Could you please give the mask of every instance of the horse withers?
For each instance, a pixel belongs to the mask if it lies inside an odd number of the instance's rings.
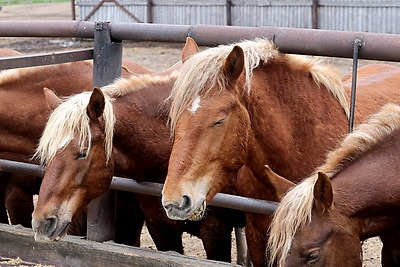
[[[171,105],[170,118],[174,140],[168,169],[168,173],[162,194],[162,203],[169,217],[173,219],[182,220],[189,218],[202,219],[204,206],[225,186],[239,184],[236,191],[243,196],[278,201],[280,194],[265,174],[265,164],[269,165],[271,169],[293,182],[297,182],[323,163],[325,152],[333,149],[347,131],[349,107],[347,100],[350,90],[346,85],[343,89],[342,81],[333,68],[313,58],[302,56],[281,54],[271,42],[261,39],[257,39],[209,49],[194,55],[185,62],[170,95]],[[389,102],[400,102],[400,95],[395,80],[399,84],[400,68],[380,64],[381,68],[367,67],[363,70],[376,68],[368,75],[360,69],[357,96],[356,124],[370,114],[377,112],[382,105]],[[265,252],[270,216],[247,213],[246,234],[252,261],[255,266],[263,266],[268,258]],[[237,173],[244,166],[249,169],[251,174],[241,178]]]
[[[382,266],[400,266],[400,245],[389,236],[398,236],[400,221],[399,213],[400,205],[399,153],[400,149],[400,106],[388,104],[378,113],[370,118],[367,122],[356,127],[355,131],[347,136],[339,146],[328,154],[325,164],[318,168],[315,174],[304,180],[285,195],[275,213],[271,229],[268,249],[272,257],[272,263],[277,262],[279,266],[362,266],[362,241],[375,236],[383,236],[384,244],[385,259]]]

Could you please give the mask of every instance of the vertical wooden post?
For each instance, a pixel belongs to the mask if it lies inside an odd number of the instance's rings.
[[[76,11],[75,0],[71,0],[71,8],[72,20],[76,20]]]
[[[318,20],[319,20],[318,16],[319,4],[319,0],[313,0],[312,3],[312,28],[314,29],[318,29],[319,27],[319,25]]]
[[[231,26],[232,24],[232,5],[233,5],[231,0],[227,0],[226,3],[226,17],[227,21],[226,22],[227,26]]]
[[[96,22],[95,26],[94,39],[93,84],[94,87],[101,87],[112,83],[116,78],[121,76],[122,56],[122,42],[113,40],[112,41],[109,22]],[[115,190],[109,190],[109,191],[91,202],[88,207],[87,239],[95,241],[100,241],[113,240],[115,237]]]
[[[147,23],[153,23],[153,1],[151,0],[147,0],[147,5],[146,9],[147,13]]]

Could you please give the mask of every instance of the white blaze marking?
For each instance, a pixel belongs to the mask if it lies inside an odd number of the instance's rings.
[[[60,150],[61,149],[65,147],[71,140],[71,138],[69,137],[65,137],[59,145],[58,149]]]
[[[190,111],[193,115],[198,109],[199,107],[200,109],[200,102],[201,100],[199,96],[197,96],[195,100],[194,100],[190,109],[187,110]]]

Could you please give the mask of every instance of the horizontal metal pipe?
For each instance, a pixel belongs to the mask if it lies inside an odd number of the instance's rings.
[[[111,30],[112,38],[119,40],[126,40],[172,42],[184,42],[187,36],[194,38],[199,45],[212,46],[219,44],[236,42],[245,39],[251,39],[256,37],[271,38],[283,53],[290,53],[339,57],[352,58],[353,42],[357,37],[363,42],[359,55],[359,59],[366,59],[390,61],[400,61],[400,34],[389,34],[323,30],[292,28],[266,27],[249,27],[206,25],[178,25],[135,23],[111,23]],[[0,37],[78,37],[93,38],[94,23],[81,21],[1,21],[0,26]]]
[[[158,41],[163,41],[184,42],[187,35],[191,37],[200,45],[211,46],[219,44],[231,43],[246,39],[252,39],[257,37],[272,39],[281,52],[288,53],[351,58],[353,53],[353,43],[356,38],[361,39],[363,43],[359,58],[368,59],[392,61],[400,61],[400,35],[394,34],[367,33],[343,31],[335,31],[308,29],[268,27],[249,27],[227,26],[203,25],[191,26],[177,25],[137,24],[119,23],[112,24],[112,34],[114,38],[119,39]]]
[[[0,37],[69,37],[90,38],[94,38],[94,23],[92,22],[81,21],[63,20],[40,20],[30,21],[26,20],[20,21],[0,21]]]
[[[277,206],[277,203],[268,201],[261,200],[226,194],[219,193],[218,192],[209,205],[234,209],[242,210],[246,212],[250,212],[264,214],[272,214]],[[161,192],[163,185],[158,183],[143,182],[139,183],[132,179],[117,177],[113,177],[110,188],[112,189],[132,192],[157,196],[161,196]],[[43,168],[38,165],[0,159],[0,171],[15,172],[28,175],[43,176],[44,172]]]
[[[56,52],[49,54],[45,54],[43,53],[39,54],[23,55],[19,56],[7,57],[0,58],[0,70],[16,68],[28,67],[44,65],[58,64],[63,63],[84,60],[93,59],[93,49],[82,49],[84,50],[70,51]]]
[[[31,175],[35,176],[42,177],[44,173],[44,169],[41,166],[33,164],[15,161],[0,159],[0,171],[24,174],[25,175]]]

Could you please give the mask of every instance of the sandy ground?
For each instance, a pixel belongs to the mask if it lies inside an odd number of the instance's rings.
[[[161,71],[166,69],[180,59],[180,55],[183,44],[169,43],[135,42],[124,42],[124,59],[133,60],[155,71]],[[0,20],[17,20],[21,19],[30,20],[40,19],[63,20],[67,20],[71,18],[71,6],[69,2],[63,3],[42,4],[13,6],[4,6],[0,12]],[[0,47],[6,47],[15,49],[25,53],[49,52],[65,50],[71,50],[79,48],[92,47],[92,40],[32,38],[0,38]],[[369,267],[373,267],[380,266],[380,255],[381,243],[376,237],[365,242],[364,247],[364,266]],[[205,254],[200,240],[185,234],[184,238],[185,254],[193,256],[205,258]],[[326,59],[336,67],[344,74],[351,71],[352,61],[348,59]],[[155,246],[148,234],[145,228],[142,237],[142,246],[151,249],[155,249]],[[233,263],[236,259],[235,250],[235,244],[233,244]],[[360,61],[361,66],[372,62],[369,61]]]

